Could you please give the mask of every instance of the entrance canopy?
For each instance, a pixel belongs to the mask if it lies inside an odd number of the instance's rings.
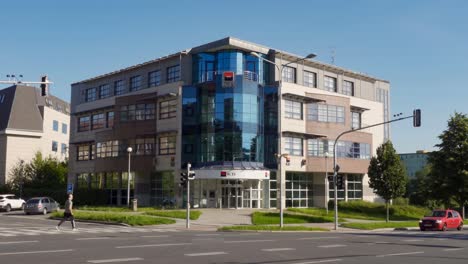
[[[223,180],[240,179],[249,179],[266,180],[270,179],[270,170],[243,170],[237,169],[239,170],[227,169],[195,169],[196,179],[219,179]]]

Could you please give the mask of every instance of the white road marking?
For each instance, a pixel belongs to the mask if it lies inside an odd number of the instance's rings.
[[[122,258],[120,259],[112,259],[94,260],[89,260],[86,262],[91,263],[110,263],[121,262],[136,261],[145,260],[142,258]]]
[[[465,248],[451,248],[447,249],[442,250],[444,251],[455,251],[462,250]]]
[[[262,249],[262,251],[270,252],[281,251],[286,251],[297,250],[294,248],[273,248],[269,249]]]
[[[334,262],[338,262],[343,260],[341,259],[324,259],[326,260],[321,260],[308,262],[294,263],[295,264],[310,264],[319,263]]]
[[[419,252],[412,252],[400,253],[388,254],[382,255],[378,255],[375,257],[380,257],[395,256],[410,255],[418,254],[422,254],[425,253],[421,251]]]
[[[149,235],[145,236],[140,236],[143,238],[165,238],[170,236],[167,235]]]
[[[154,247],[162,247],[177,246],[186,245],[190,245],[193,243],[174,243],[170,244],[155,244],[137,245],[124,246],[120,246],[114,247],[119,249],[130,248],[137,248]]]
[[[72,249],[66,249],[64,250],[54,250],[36,251],[32,251],[20,252],[16,252],[0,253],[0,256],[9,255],[15,255],[32,254],[36,254],[51,253],[55,253],[66,252],[75,251]]]
[[[207,256],[216,255],[220,255],[229,254],[225,252],[206,252],[204,253],[197,253],[183,254],[186,256]]]
[[[327,239],[335,239],[339,237],[307,237],[305,238],[299,238],[296,240],[312,240]]]
[[[224,241],[224,243],[249,243],[264,242],[272,242],[277,240],[238,240],[236,241]]]
[[[403,240],[401,241],[408,242],[420,242],[425,240],[417,239],[405,239],[407,240]]]
[[[88,238],[78,238],[74,240],[100,240],[109,239],[109,237],[90,237]]]
[[[29,243],[36,243],[40,241],[35,240],[33,241],[18,241],[4,242],[0,242],[0,245],[13,244]]]
[[[317,246],[320,248],[331,248],[342,247],[346,247],[346,245],[336,244],[334,245],[327,245]]]

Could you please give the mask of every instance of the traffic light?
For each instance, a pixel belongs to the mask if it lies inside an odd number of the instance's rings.
[[[40,84],[41,92],[41,96],[47,96],[48,94],[49,85],[48,82],[48,76],[46,75],[41,77],[41,81],[42,83]]]
[[[188,180],[188,176],[187,173],[183,172],[181,174],[180,172],[181,178],[180,177],[180,182],[179,186],[182,187],[186,187],[187,185]]]
[[[421,125],[421,110],[419,109],[415,109],[413,112],[413,126],[416,127],[420,127]]]
[[[337,164],[335,168],[335,172],[338,173],[340,169],[340,166]]]
[[[188,178],[188,180],[194,180],[195,178],[195,172],[193,171],[189,171]]]
[[[343,176],[341,175],[337,175],[336,181],[337,181],[336,185],[338,190],[344,189],[343,182]]]
[[[290,165],[290,156],[288,155],[286,156],[285,157],[286,165]]]

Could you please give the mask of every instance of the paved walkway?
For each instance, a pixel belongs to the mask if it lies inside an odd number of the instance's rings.
[[[233,225],[248,225],[252,224],[250,215],[257,210],[251,209],[192,209],[197,210],[202,212],[202,213],[199,219],[190,221],[191,229],[196,230],[201,230],[212,231],[217,230],[218,227]],[[176,226],[179,228],[185,228],[185,223],[186,223],[184,219],[177,219],[177,224],[169,226]]]

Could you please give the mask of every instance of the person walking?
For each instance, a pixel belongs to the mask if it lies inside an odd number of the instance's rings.
[[[65,221],[70,220],[72,225],[72,229],[73,231],[77,230],[76,227],[76,226],[73,213],[73,195],[69,193],[67,201],[65,202],[64,211],[64,216],[61,220],[56,227],[57,230],[60,231],[60,227]]]

